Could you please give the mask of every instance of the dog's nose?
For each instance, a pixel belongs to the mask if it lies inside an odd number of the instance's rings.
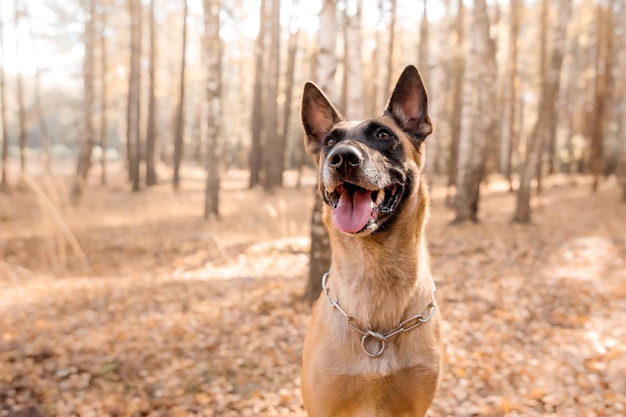
[[[346,167],[350,166],[355,167],[361,164],[364,159],[363,155],[359,149],[353,146],[349,145],[343,145],[335,148],[331,151],[328,157],[328,161],[330,166],[336,169],[338,169],[345,165]]]

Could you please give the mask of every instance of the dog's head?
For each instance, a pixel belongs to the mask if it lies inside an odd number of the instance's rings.
[[[403,72],[381,117],[358,122],[346,121],[340,113],[313,83],[305,83],[302,104],[302,120],[306,135],[305,146],[316,162],[319,174],[318,183],[323,199],[331,211],[335,229],[350,235],[361,236],[371,234],[392,223],[397,216],[406,200],[414,195],[421,182],[421,171],[423,167],[423,141],[433,131],[427,110],[427,95],[418,70],[413,66],[408,66]]]

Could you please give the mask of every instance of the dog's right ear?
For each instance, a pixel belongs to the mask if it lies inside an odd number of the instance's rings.
[[[302,101],[301,113],[303,126],[306,134],[305,139],[305,148],[308,153],[315,157],[318,155],[322,145],[330,133],[334,125],[343,120],[342,116],[315,84],[307,82],[304,87]]]

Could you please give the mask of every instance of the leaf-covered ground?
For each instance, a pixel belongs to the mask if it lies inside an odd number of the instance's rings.
[[[106,189],[94,185],[80,209],[62,203],[67,188],[63,181],[43,184],[39,194],[29,188],[0,198],[0,416],[304,416],[299,389],[301,347],[311,307],[299,299],[307,272],[308,226],[312,189],[285,188],[272,196],[244,189],[245,175],[234,172],[225,180],[221,222],[200,221],[202,202],[201,182],[189,181],[177,196],[165,185],[133,196],[122,184]],[[428,234],[442,315],[445,358],[441,388],[429,416],[626,416],[626,204],[620,202],[617,189],[608,184],[593,196],[583,178],[577,187],[556,179],[535,202],[532,226],[509,224],[514,198],[493,183],[481,204],[481,224],[448,225],[454,215],[444,205],[444,189],[435,186]]]

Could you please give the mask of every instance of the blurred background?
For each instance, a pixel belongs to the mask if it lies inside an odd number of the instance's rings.
[[[3,0],[0,6],[0,388],[0,416],[190,416],[303,415],[299,389],[300,350],[312,301],[319,295],[321,275],[328,270],[330,248],[319,214],[314,163],[304,151],[300,114],[301,85],[310,80],[319,85],[347,119],[357,120],[380,115],[404,66],[417,65],[429,93],[429,111],[435,129],[426,144],[426,170],[433,198],[428,233],[444,324],[445,368],[433,415],[476,416],[618,416],[626,410],[626,82],[626,0],[125,0]]]

